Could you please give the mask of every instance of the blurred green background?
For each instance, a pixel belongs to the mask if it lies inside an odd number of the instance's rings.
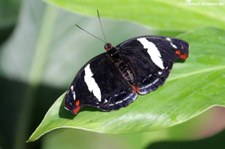
[[[209,26],[225,29],[225,1],[221,0],[216,1],[190,0],[163,2],[165,1],[150,1],[152,5],[144,5],[146,1],[138,1],[132,5],[127,0],[115,1],[82,1],[70,0],[66,1],[54,0],[45,1],[35,0],[1,0],[0,3],[0,113],[0,148],[5,149],[24,149],[28,148],[37,149],[55,149],[60,148],[97,149],[101,148],[136,149],[142,148],[146,149],[177,148],[225,148],[225,109],[221,107],[214,107],[195,118],[187,122],[170,128],[157,131],[134,134],[122,134],[118,135],[102,134],[73,129],[61,129],[53,131],[45,135],[40,139],[34,142],[26,143],[26,141],[41,121],[47,111],[54,102],[68,87],[75,74],[84,63],[94,56],[103,52],[103,44],[85,33],[74,27],[75,22],[95,35],[102,37],[96,15],[96,9],[99,9],[102,16],[102,20],[105,32],[108,40],[115,44],[119,43],[130,37],[149,34],[175,36],[193,29]],[[140,3],[145,11],[144,17],[139,17],[137,3]],[[205,6],[203,2],[217,2],[213,5]]]

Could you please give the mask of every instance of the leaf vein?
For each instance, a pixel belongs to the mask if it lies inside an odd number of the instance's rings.
[[[202,70],[192,72],[184,74],[174,77],[168,79],[168,81],[172,81],[183,78],[188,77],[195,75],[197,75],[203,73],[209,72],[212,71],[216,71],[222,69],[220,70],[224,69],[225,71],[225,66],[219,66],[217,67],[204,69]]]

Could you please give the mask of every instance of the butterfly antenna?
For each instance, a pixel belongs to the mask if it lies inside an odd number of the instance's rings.
[[[101,20],[99,11],[97,9],[97,13],[99,22],[103,36],[106,42],[107,42],[107,41],[104,31]]]
[[[107,41],[100,38],[91,33],[79,26],[79,25],[76,24],[74,25],[88,34],[101,41],[105,43],[106,45]]]

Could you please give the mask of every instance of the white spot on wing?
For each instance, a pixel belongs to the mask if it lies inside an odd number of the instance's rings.
[[[76,95],[74,90],[74,86],[72,84],[70,89],[72,93],[74,101],[75,99],[76,101]]]
[[[155,44],[149,41],[145,38],[141,38],[137,39],[139,42],[141,42],[141,43],[147,51],[150,56],[152,60],[159,68],[164,69],[163,62],[161,58],[161,55],[158,49],[155,45]]]
[[[167,36],[166,40],[169,41],[170,45],[174,48],[177,49],[177,46],[173,44],[170,38],[168,37]]]
[[[95,79],[91,76],[93,76],[93,72],[92,74],[90,67],[90,64],[89,64],[85,67],[84,71],[85,70],[84,80],[87,86],[89,91],[92,92],[93,92],[94,96],[98,99],[99,102],[101,102],[101,93],[100,89],[98,85],[95,81]]]
[[[171,41],[171,40],[168,36],[166,39],[167,41]]]
[[[158,74],[160,75],[164,72],[161,71],[159,71]]]
[[[72,91],[73,99],[76,100],[76,96],[74,91]]]

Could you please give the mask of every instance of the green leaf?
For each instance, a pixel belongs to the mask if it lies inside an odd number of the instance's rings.
[[[225,29],[225,19],[224,15],[225,9],[225,2],[221,1],[216,2],[212,0],[207,0],[207,4],[201,1],[197,0],[190,1],[184,0],[183,1],[177,0],[168,1],[160,0],[147,0],[143,1],[135,0],[118,0],[110,1],[100,0],[96,1],[90,0],[44,0],[57,6],[74,12],[78,12],[94,16],[96,16],[96,9],[100,10],[101,16],[105,17],[109,17],[117,19],[123,19],[136,21],[136,22],[145,24],[152,27],[163,30],[179,30],[183,31],[194,28],[203,26],[214,26]]]
[[[49,110],[41,123],[29,139],[29,141],[34,141],[46,133],[55,129],[62,128],[73,128],[86,130],[103,133],[117,134],[124,133],[130,133],[143,132],[157,130],[173,126],[184,122],[196,116],[214,106],[225,106],[224,92],[225,88],[225,57],[224,59],[225,52],[224,48],[225,44],[225,31],[215,28],[202,28],[190,31],[178,37],[185,40],[190,44],[191,49],[189,57],[185,63],[181,63],[175,64],[170,76],[163,87],[154,92],[144,96],[139,96],[138,100],[131,104],[127,107],[120,110],[111,112],[89,111],[82,111],[76,117],[71,118],[69,113],[63,108],[63,100],[64,94],[59,97]]]
[[[0,29],[10,27],[14,25],[16,23],[18,15],[19,9],[20,4],[21,0],[1,0],[0,3]]]
[[[175,142],[179,142],[183,140],[191,144],[191,142],[186,141],[195,139],[204,138],[205,134],[200,132],[210,129],[205,127],[210,123],[212,123],[212,114],[218,115],[218,112],[214,112],[219,109],[223,110],[224,108],[215,107],[203,113],[197,117],[189,121],[173,127],[167,129],[163,129],[159,131],[147,132],[143,133],[121,134],[113,135],[97,133],[75,129],[59,129],[45,135],[43,143],[43,149],[52,149],[50,148],[59,149],[63,148],[70,149],[74,149],[74,145],[77,148],[87,149],[91,148],[93,149],[106,148],[108,149],[115,148],[115,143],[117,149],[142,149],[146,148],[146,146],[166,140],[166,142],[171,141]],[[219,120],[215,121],[219,124]],[[221,135],[221,143],[223,137]],[[215,130],[215,126],[211,126],[214,128]],[[196,141],[192,142],[196,144]],[[212,148],[211,146],[207,148]],[[225,135],[225,130],[224,133]],[[88,139],[88,144],[87,142]]]

